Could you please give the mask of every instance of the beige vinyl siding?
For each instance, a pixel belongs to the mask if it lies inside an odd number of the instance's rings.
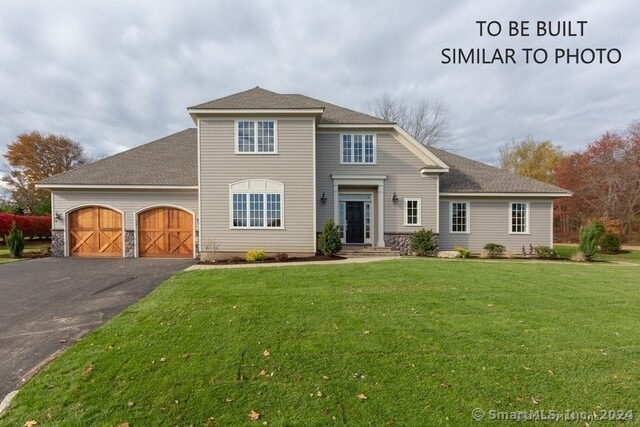
[[[473,198],[466,197],[454,198],[441,198],[440,205],[440,230],[439,241],[441,250],[450,250],[457,245],[468,249],[475,253],[480,253],[486,243],[496,243],[504,245],[508,250],[515,254],[521,254],[522,246],[529,250],[529,245],[537,246],[541,245],[552,246],[552,211],[553,201],[549,199],[534,199],[512,198],[506,197],[497,199]],[[510,208],[511,202],[529,202],[529,234],[510,234]],[[469,216],[469,233],[450,233],[450,201],[468,202]]]
[[[263,118],[277,120],[278,154],[235,154],[235,117],[228,119],[200,119],[200,137],[201,233],[201,245],[216,244],[218,252],[245,252],[250,249],[262,249],[268,252],[313,253],[315,249],[315,242],[313,210],[314,199],[313,174],[313,142],[314,120],[310,118],[285,118],[272,116]],[[284,183],[283,209],[282,216],[284,229],[232,229],[230,225],[230,207],[229,184],[248,179],[262,179]],[[256,119],[247,116],[246,120]]]
[[[124,230],[134,230],[135,218],[135,213],[144,209],[155,206],[171,206],[185,209],[197,214],[198,197],[197,190],[190,190],[178,191],[170,190],[166,191],[156,190],[110,190],[96,189],[92,190],[52,190],[52,201],[54,222],[53,227],[59,229],[64,228],[63,222],[55,220],[55,213],[64,214],[83,206],[103,206],[124,212]]]
[[[317,190],[318,198],[324,192],[327,198],[326,204],[318,203],[317,216],[317,226],[320,231],[326,220],[333,219],[334,209],[332,174],[360,176],[375,175],[387,175],[384,185],[384,233],[411,233],[422,227],[435,230],[438,224],[437,217],[437,199],[438,175],[421,177],[420,171],[425,164],[387,132],[373,132],[376,136],[377,162],[373,165],[340,164],[340,132],[318,133],[316,146],[317,160]],[[404,226],[404,198],[421,198],[421,227]],[[395,206],[390,199],[395,191],[400,202]],[[374,211],[378,211],[377,193],[375,194]]]

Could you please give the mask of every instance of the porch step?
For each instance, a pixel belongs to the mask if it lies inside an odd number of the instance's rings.
[[[338,252],[337,255],[347,257],[370,257],[387,256],[391,257],[396,256],[400,256],[402,252],[385,247],[374,247],[367,245],[343,245],[341,251]]]

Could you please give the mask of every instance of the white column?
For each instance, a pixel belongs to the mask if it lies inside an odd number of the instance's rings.
[[[338,184],[334,182],[333,189],[334,221],[336,225],[338,224],[339,220],[339,188]]]
[[[376,247],[385,247],[384,236],[384,208],[385,204],[384,193],[384,184],[381,183],[378,187],[378,197],[377,216],[378,220],[377,229],[378,241]]]

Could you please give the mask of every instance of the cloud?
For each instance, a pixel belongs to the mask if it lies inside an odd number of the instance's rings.
[[[92,154],[114,153],[193,125],[185,107],[260,85],[275,91],[301,93],[358,110],[384,93],[414,101],[424,98],[448,103],[459,153],[487,162],[495,161],[498,145],[530,135],[539,139],[550,139],[570,151],[584,146],[607,130],[624,128],[631,121],[640,119],[636,108],[640,82],[635,75],[640,65],[639,26],[640,11],[631,0],[522,2],[501,0],[449,2],[381,1],[203,1],[168,2],[82,1],[42,2],[29,1],[2,3],[0,11],[0,149],[20,133],[34,129],[64,134],[84,144]],[[621,64],[442,65],[441,49],[448,47],[493,49],[539,47],[552,51],[556,48],[618,47],[623,53]],[[575,38],[499,37],[480,37],[476,20],[496,20],[506,24],[510,20],[588,20],[584,36]]]

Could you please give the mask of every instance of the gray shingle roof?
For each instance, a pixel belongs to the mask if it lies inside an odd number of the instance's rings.
[[[197,129],[187,129],[135,148],[41,181],[40,186],[55,185],[146,185],[169,186],[198,186],[197,155]],[[450,171],[440,176],[440,193],[521,193],[570,194],[566,190],[528,178],[524,177],[439,149],[428,149],[450,167]],[[384,120],[298,94],[279,94],[257,87],[250,90],[191,107],[191,109],[324,109],[320,122],[326,124],[393,124]]]
[[[359,112],[299,94],[280,94],[258,87],[252,89],[190,107],[189,109],[266,109],[319,109],[323,107],[324,111],[319,121],[320,124],[393,124],[391,122]]]
[[[197,134],[196,129],[191,128],[137,147],[77,168],[73,170],[42,180],[39,184],[45,187],[49,184],[95,185],[147,185],[170,186],[198,186],[197,155]]]
[[[429,150],[449,166],[451,171],[440,176],[440,193],[546,193],[562,195],[570,193],[561,188],[519,175],[445,151],[429,147]]]

